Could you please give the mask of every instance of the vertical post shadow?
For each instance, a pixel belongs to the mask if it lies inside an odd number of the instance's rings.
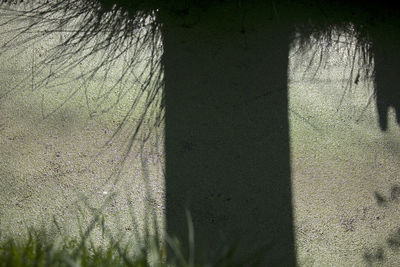
[[[380,127],[382,131],[386,131],[388,127],[388,114],[389,108],[393,108],[395,112],[397,124],[400,124],[400,92],[399,81],[400,47],[400,38],[399,29],[389,23],[384,24],[380,23],[376,27],[372,32],[373,44],[373,50],[375,66],[375,74],[374,76],[375,80],[376,102]]]
[[[262,249],[260,266],[294,266],[295,262],[291,187],[288,112],[287,79],[289,39],[289,28],[270,21],[270,12],[267,8],[251,9],[244,28],[240,27],[242,23],[235,6],[221,5],[201,12],[193,25],[182,25],[173,20],[164,19],[162,28],[164,52],[163,61],[165,80],[166,106],[166,216],[168,233],[179,237],[187,248],[188,231],[185,209],[189,209],[193,219],[196,249],[210,252],[209,256],[223,246],[231,246],[239,240],[238,257],[244,259],[249,256],[252,261],[256,252]]]

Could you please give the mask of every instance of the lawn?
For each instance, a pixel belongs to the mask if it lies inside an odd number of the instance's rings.
[[[165,252],[155,241],[153,246],[144,246],[147,229],[164,241],[165,223],[163,125],[154,128],[148,120],[131,148],[129,141],[140,117],[140,108],[136,108],[127,121],[123,120],[140,88],[140,83],[126,79],[124,87],[116,87],[107,94],[107,88],[113,87],[119,72],[114,72],[106,82],[102,81],[100,73],[90,80],[78,79],[76,75],[90,66],[90,62],[84,63],[65,76],[60,76],[40,84],[41,79],[53,71],[51,65],[34,65],[49,51],[47,46],[58,39],[50,37],[23,50],[11,48],[0,60],[0,222],[2,249],[0,253],[0,266],[52,265],[83,266],[103,265],[144,266],[153,260],[163,259]],[[300,266],[360,266],[369,265],[392,266],[398,259],[398,221],[399,215],[397,191],[399,183],[400,150],[398,128],[391,113],[389,132],[383,133],[379,130],[374,102],[368,105],[372,90],[364,81],[353,85],[352,90],[346,91],[342,84],[345,60],[333,51],[327,68],[313,78],[301,76],[306,68],[306,61],[295,70],[296,59],[291,58],[289,82],[291,161],[297,256]],[[190,259],[179,257],[179,249],[173,250],[172,258],[178,266],[190,266]],[[227,249],[222,255],[221,267],[231,258]],[[132,257],[132,247],[145,249]],[[137,107],[143,107],[143,99],[138,102]],[[106,108],[112,108],[107,112],[101,112]],[[166,246],[175,246],[172,241]],[[120,124],[125,126],[119,131]]]

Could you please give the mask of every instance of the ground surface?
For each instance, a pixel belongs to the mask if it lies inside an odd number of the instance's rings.
[[[389,240],[397,240],[396,233],[399,226],[398,221],[399,216],[397,195],[399,182],[399,129],[394,122],[393,113],[391,119],[392,124],[389,131],[385,133],[380,132],[375,109],[374,102],[363,112],[372,91],[367,89],[367,84],[360,84],[347,94],[345,100],[337,111],[344,90],[342,86],[340,68],[332,65],[331,71],[323,71],[317,80],[309,81],[299,74],[292,73],[292,79],[290,83],[291,130],[292,176],[294,196],[296,234],[300,266],[366,266],[369,262],[374,266],[394,266],[399,259],[397,247]],[[379,260],[381,256],[386,260]]]
[[[26,226],[47,224],[55,214],[61,228],[54,231],[65,234],[76,230],[78,217],[84,220],[90,212],[86,205],[81,202],[83,194],[91,205],[98,208],[114,192],[119,193],[110,199],[105,208],[106,220],[116,231],[134,232],[136,228],[132,226],[132,211],[135,218],[143,218],[147,207],[154,209],[161,223],[164,209],[163,146],[162,127],[154,132],[143,147],[141,141],[129,152],[120,176],[112,175],[119,169],[127,139],[132,132],[129,128],[110,143],[106,144],[120,123],[129,102],[129,97],[120,103],[115,113],[97,115],[86,104],[84,90],[78,91],[64,106],[60,104],[68,97],[76,85],[45,86],[39,89],[32,87],[32,68],[33,56],[46,51],[46,43],[38,43],[16,57],[9,57],[14,51],[2,56],[0,63],[0,218],[0,230],[7,235],[21,235]],[[398,222],[399,214],[397,194],[399,190],[400,132],[392,116],[389,131],[385,133],[380,132],[373,102],[365,109],[372,91],[362,81],[347,92],[342,105],[340,100],[344,91],[342,82],[343,60],[332,61],[329,68],[318,74],[314,79],[302,75],[306,65],[295,68],[296,59],[291,57],[291,68],[289,85],[293,196],[298,256],[300,266],[363,266],[368,264],[392,267],[400,257],[395,245],[400,243],[395,233],[400,226]],[[98,86],[95,80],[88,87],[94,92]],[[78,216],[77,207],[82,207],[82,214]],[[44,116],[56,108],[54,115]],[[135,122],[135,115],[130,123]]]
[[[115,76],[104,83],[96,75],[90,82],[83,84],[83,80],[74,80],[87,66],[83,65],[77,70],[72,71],[68,77],[58,77],[39,87],[40,80],[52,71],[52,66],[37,63],[46,56],[47,50],[56,40],[59,35],[29,44],[26,48],[18,47],[7,48],[0,61],[0,228],[4,238],[10,234],[14,236],[23,235],[25,227],[34,226],[49,225],[55,215],[61,229],[52,229],[59,234],[78,234],[77,224],[85,225],[87,221],[93,214],[88,207],[99,209],[106,203],[102,209],[111,228],[115,232],[133,233],[144,225],[143,221],[138,222],[138,227],[132,226],[132,218],[144,218],[144,214],[152,215],[154,211],[159,217],[160,228],[164,228],[162,219],[164,198],[163,189],[163,146],[162,127],[152,130],[148,140],[143,141],[149,131],[145,120],[143,131],[138,134],[137,140],[131,150],[127,149],[139,115],[135,112],[128,119],[119,133],[112,138],[130,107],[137,84],[133,82],[131,94],[125,93],[117,105],[115,95],[119,95],[121,89],[117,88],[111,92],[111,97],[98,97],[116,80]],[[101,114],[101,109],[114,104],[112,111]],[[4,35],[4,41],[12,35],[13,31]],[[14,25],[6,25],[3,30],[12,29]],[[89,206],[82,201],[86,198]],[[102,107],[96,105],[102,101]],[[36,71],[41,67],[44,71]]]

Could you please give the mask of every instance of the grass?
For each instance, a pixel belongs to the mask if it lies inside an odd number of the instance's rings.
[[[58,241],[47,234],[44,230],[40,230],[29,228],[27,232],[27,238],[15,239],[11,237],[7,239],[0,244],[0,267],[7,266],[168,266],[165,260],[162,248],[157,247],[157,242],[151,242],[149,246],[139,247],[133,242],[122,245],[120,241],[110,236],[106,245],[102,246],[95,245],[93,241],[90,237],[90,233],[94,228],[92,224],[85,232],[80,231],[80,238],[76,238],[64,237]],[[96,220],[94,222],[99,224],[103,233],[107,231],[102,220]],[[151,261],[150,257],[158,256],[158,259]],[[136,253],[132,256],[133,248],[136,248]]]
[[[30,233],[27,241],[23,242],[18,242],[12,239],[10,239],[2,244],[0,248],[0,266],[146,266],[143,261],[144,260],[139,259],[132,264],[124,261],[123,257],[119,257],[115,252],[115,246],[111,245],[105,250],[99,249],[95,249],[85,245],[81,247],[77,241],[66,242],[60,247],[56,247],[55,244],[47,244],[42,242],[38,236],[33,235]]]
[[[89,226],[85,232],[80,231],[80,238],[75,238],[65,237],[58,241],[44,230],[44,228],[38,229],[30,228],[28,229],[26,238],[18,239],[11,237],[5,240],[0,243],[0,267],[39,266],[94,266],[98,267],[103,266],[135,266],[133,267],[156,266],[160,267],[169,266],[173,267],[216,266],[250,266],[242,262],[243,263],[236,263],[232,260],[235,254],[235,246],[222,251],[220,255],[212,262],[205,263],[195,260],[195,254],[193,226],[188,212],[189,254],[187,258],[184,257],[185,251],[180,241],[176,238],[166,237],[164,241],[156,234],[152,236],[147,228],[145,235],[145,242],[140,246],[136,239],[122,244],[119,239],[109,235],[102,216],[98,216],[93,220],[93,224]],[[94,223],[101,227],[102,232],[108,236],[108,243],[104,246],[96,246],[90,237],[90,233],[94,228]]]

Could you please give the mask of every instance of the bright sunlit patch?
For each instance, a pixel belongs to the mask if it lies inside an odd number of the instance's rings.
[[[298,53],[299,48],[294,41],[290,53],[288,95],[290,104],[289,109],[293,197],[298,258],[299,262],[307,266],[314,262],[325,266],[332,265],[334,257],[353,261],[352,265],[361,265],[362,257],[365,247],[376,248],[378,241],[391,232],[391,228],[383,226],[382,217],[385,213],[385,225],[395,225],[398,218],[398,209],[391,203],[384,210],[379,204],[391,198],[391,194],[397,190],[399,166],[399,132],[395,130],[395,112],[389,112],[392,132],[382,133],[379,127],[374,95],[372,71],[374,59],[369,70],[360,65],[362,53],[357,49],[354,37],[339,33],[331,38],[332,42],[328,45],[317,40],[310,45],[310,49],[305,54]]]

